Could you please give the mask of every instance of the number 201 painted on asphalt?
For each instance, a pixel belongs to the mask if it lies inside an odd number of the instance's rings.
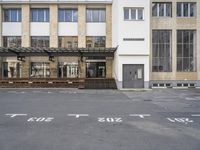
[[[114,123],[114,122],[118,123],[122,122],[122,118],[98,118],[98,122],[102,122],[103,124],[103,122]]]

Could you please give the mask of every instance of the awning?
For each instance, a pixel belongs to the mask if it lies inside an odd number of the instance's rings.
[[[52,56],[50,57],[59,56],[78,56],[83,57],[96,56],[113,57],[114,57],[114,54],[117,49],[117,47],[111,48],[40,48],[30,47],[24,48],[26,47],[12,48],[0,47],[0,56],[4,57],[5,56],[20,56],[18,57],[24,56],[22,57],[31,56]]]

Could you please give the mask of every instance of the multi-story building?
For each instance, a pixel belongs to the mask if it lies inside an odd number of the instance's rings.
[[[53,85],[52,83],[68,83],[68,85],[75,83],[78,85],[90,81],[94,87],[100,84],[102,85],[98,87],[113,88],[115,81],[119,89],[124,88],[174,87],[179,86],[185,86],[189,87],[200,86],[200,65],[198,60],[200,55],[198,42],[200,22],[200,3],[196,0],[124,0],[19,0],[0,0],[0,79],[1,85],[14,85],[14,83],[19,83],[19,85],[32,85],[35,83],[43,83]]]
[[[151,86],[158,87],[179,87],[183,86],[188,87],[200,86],[199,79],[200,81],[200,46],[198,43],[200,35],[199,29],[200,25],[200,2],[197,0],[189,0],[191,1],[183,0],[152,0],[151,3],[151,38],[151,55],[150,80]]]
[[[14,78],[26,80],[26,82],[31,83],[27,80],[34,80],[35,83],[37,79],[58,79],[64,79],[62,80],[71,79],[67,81],[72,84],[73,79],[98,78],[103,78],[108,79],[112,78],[112,66],[114,54],[116,47],[112,47],[112,0],[100,0],[96,1],[92,0],[80,0],[76,1],[70,0],[53,0],[49,1],[45,0],[25,0],[21,1],[15,0],[1,0],[0,14],[1,36],[0,35],[1,53],[1,71],[0,76],[3,81]]]

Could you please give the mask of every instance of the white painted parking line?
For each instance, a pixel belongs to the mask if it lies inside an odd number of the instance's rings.
[[[139,118],[149,117],[152,115],[148,114],[131,114],[128,116],[133,117],[141,117]]]
[[[68,116],[72,116],[78,118],[83,116],[84,117],[88,117],[90,115],[88,114],[68,114]]]
[[[4,114],[11,117],[12,118],[16,117],[17,116],[27,116],[27,114]]]
[[[190,116],[195,117],[200,117],[200,114],[193,114]]]

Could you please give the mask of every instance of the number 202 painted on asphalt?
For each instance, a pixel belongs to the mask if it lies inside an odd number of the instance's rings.
[[[51,122],[54,118],[47,117],[49,118],[41,117],[34,117],[30,118],[26,121],[31,122]]]
[[[98,122],[102,122],[103,124],[103,122],[114,123],[114,122],[118,123],[122,122],[122,118],[105,118],[101,117],[103,118],[98,118]]]

